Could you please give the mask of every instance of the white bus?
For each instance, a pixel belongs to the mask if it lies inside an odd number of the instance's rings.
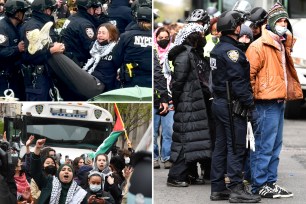
[[[22,109],[22,113],[16,117],[4,117],[4,128],[10,141],[15,141],[20,142],[21,147],[21,156],[25,148],[23,147],[30,135],[34,135],[35,137],[34,145],[37,139],[45,138],[46,142],[45,146],[49,146],[56,150],[57,153],[61,153],[63,157],[68,154],[72,160],[73,159],[82,154],[94,151],[109,135],[112,130],[113,124],[113,118],[110,112],[100,107],[91,104],[83,103],[23,103]]]

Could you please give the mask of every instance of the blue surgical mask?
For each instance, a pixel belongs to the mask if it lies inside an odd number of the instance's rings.
[[[93,192],[97,192],[101,189],[101,185],[98,185],[90,184],[90,186],[89,186],[91,191]]]
[[[283,36],[286,32],[287,31],[287,27],[283,27],[281,26],[275,25],[276,34],[279,36]]]

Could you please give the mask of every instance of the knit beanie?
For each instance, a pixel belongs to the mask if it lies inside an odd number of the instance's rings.
[[[277,34],[275,29],[275,25],[278,20],[282,18],[286,18],[288,21],[289,23],[288,17],[289,19],[288,14],[284,8],[281,3],[277,2],[276,2],[274,6],[268,11],[268,24],[270,28],[273,33]]]
[[[250,39],[251,43],[253,40],[253,33],[252,31],[247,25],[243,24],[242,23],[241,28],[239,35],[239,38],[243,36],[243,35],[247,35]]]

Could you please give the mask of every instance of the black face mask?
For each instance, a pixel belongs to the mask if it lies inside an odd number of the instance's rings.
[[[57,166],[50,165],[48,167],[47,165],[44,169],[44,170],[46,174],[55,175],[57,170],[56,167]]]
[[[101,42],[99,42],[100,47],[101,46],[104,46],[110,43],[106,40],[105,40]]]
[[[239,42],[238,44],[238,48],[242,50],[243,52],[247,52],[246,51],[251,43],[243,43]]]
[[[165,49],[168,45],[170,41],[171,40],[164,39],[163,40],[157,41],[157,43],[161,48]]]

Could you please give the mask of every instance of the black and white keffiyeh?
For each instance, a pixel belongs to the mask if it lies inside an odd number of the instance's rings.
[[[78,187],[77,183],[73,180],[69,188],[66,199],[65,204],[80,204],[86,196],[87,192],[79,186]],[[50,200],[50,204],[58,204],[59,202],[60,197],[62,189],[61,183],[57,177],[53,176],[52,187],[51,195]]]
[[[171,67],[169,62],[168,55],[170,51],[174,46],[181,45],[190,34],[196,32],[203,33],[205,32],[205,28],[201,25],[197,23],[189,23],[185,25],[184,26],[182,29],[181,28],[175,38],[175,40],[172,47],[169,50],[165,57],[165,61],[163,67],[163,72],[166,78],[170,78],[168,77],[171,76],[171,71],[173,71]]]
[[[106,56],[111,53],[111,52],[116,44],[116,42],[110,42],[109,44],[105,45],[100,45],[97,39],[93,45],[92,49],[90,50],[90,54],[92,57],[90,58],[82,69],[85,70],[90,74],[92,73],[102,57]],[[92,67],[89,69],[90,65]]]

